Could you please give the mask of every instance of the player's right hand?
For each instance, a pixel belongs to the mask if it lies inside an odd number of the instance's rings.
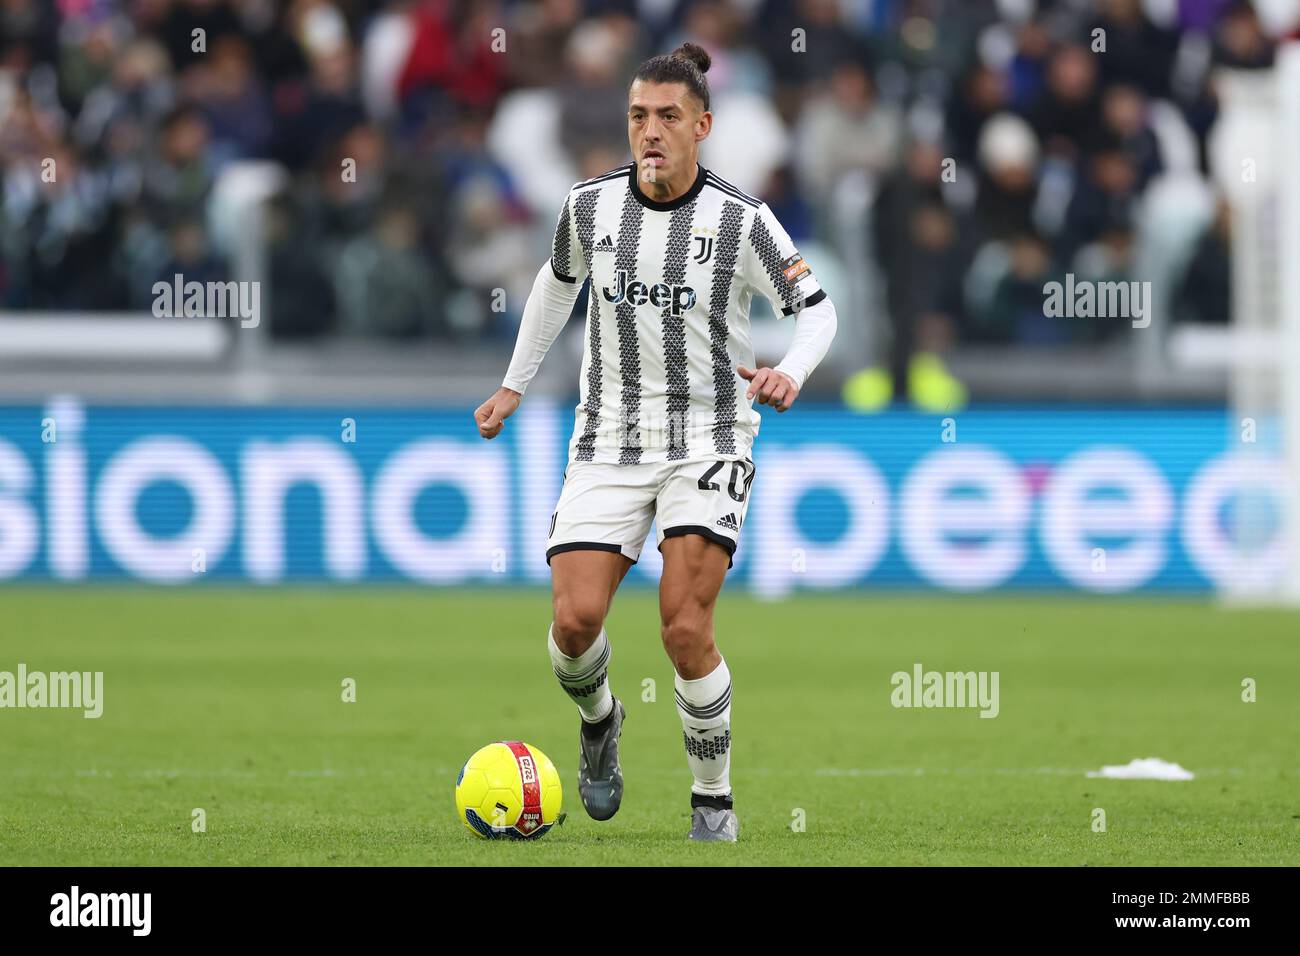
[[[522,394],[503,386],[476,410],[474,414],[481,437],[490,440],[500,433],[504,425],[504,421],[518,409]]]

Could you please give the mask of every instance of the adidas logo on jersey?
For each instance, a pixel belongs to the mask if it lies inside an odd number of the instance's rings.
[[[716,523],[717,525],[730,530],[738,532],[738,524],[734,513],[731,513],[719,519]]]
[[[630,279],[627,272],[620,269],[615,272],[616,285],[612,292],[607,286],[601,289],[606,301],[617,304],[625,301],[634,306],[642,305],[648,302],[657,308],[672,307],[672,315],[677,316],[694,308],[696,301],[696,294],[693,288],[685,285],[659,283],[649,286],[640,280]]]
[[[594,248],[594,252],[611,252],[615,251],[615,247],[610,235],[607,234]]]

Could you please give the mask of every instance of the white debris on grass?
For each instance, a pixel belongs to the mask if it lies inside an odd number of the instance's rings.
[[[1092,778],[1137,779],[1170,780],[1181,781],[1194,779],[1194,774],[1176,763],[1172,763],[1155,757],[1135,758],[1126,765],[1111,765],[1103,766],[1100,771],[1089,771],[1086,776]]]

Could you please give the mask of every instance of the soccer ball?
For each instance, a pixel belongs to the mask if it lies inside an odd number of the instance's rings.
[[[472,832],[483,838],[531,839],[543,835],[555,824],[561,813],[562,788],[558,772],[549,758],[536,747],[519,741],[503,741],[486,745],[471,756],[458,775],[455,788],[455,798],[458,817]]]

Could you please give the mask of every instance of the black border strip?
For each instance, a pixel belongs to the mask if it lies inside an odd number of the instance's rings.
[[[663,539],[690,534],[698,534],[721,546],[727,551],[729,560],[728,569],[733,566],[732,557],[737,547],[737,543],[705,526],[695,525],[679,525],[664,530]],[[658,548],[662,553],[662,541]]]
[[[610,552],[622,554],[622,549],[620,545],[603,542],[593,542],[579,541],[577,542],[568,542],[556,545],[548,549],[546,553],[546,559],[549,566],[552,555],[560,553],[578,550],[592,550]],[[638,563],[633,559],[633,564]]]

